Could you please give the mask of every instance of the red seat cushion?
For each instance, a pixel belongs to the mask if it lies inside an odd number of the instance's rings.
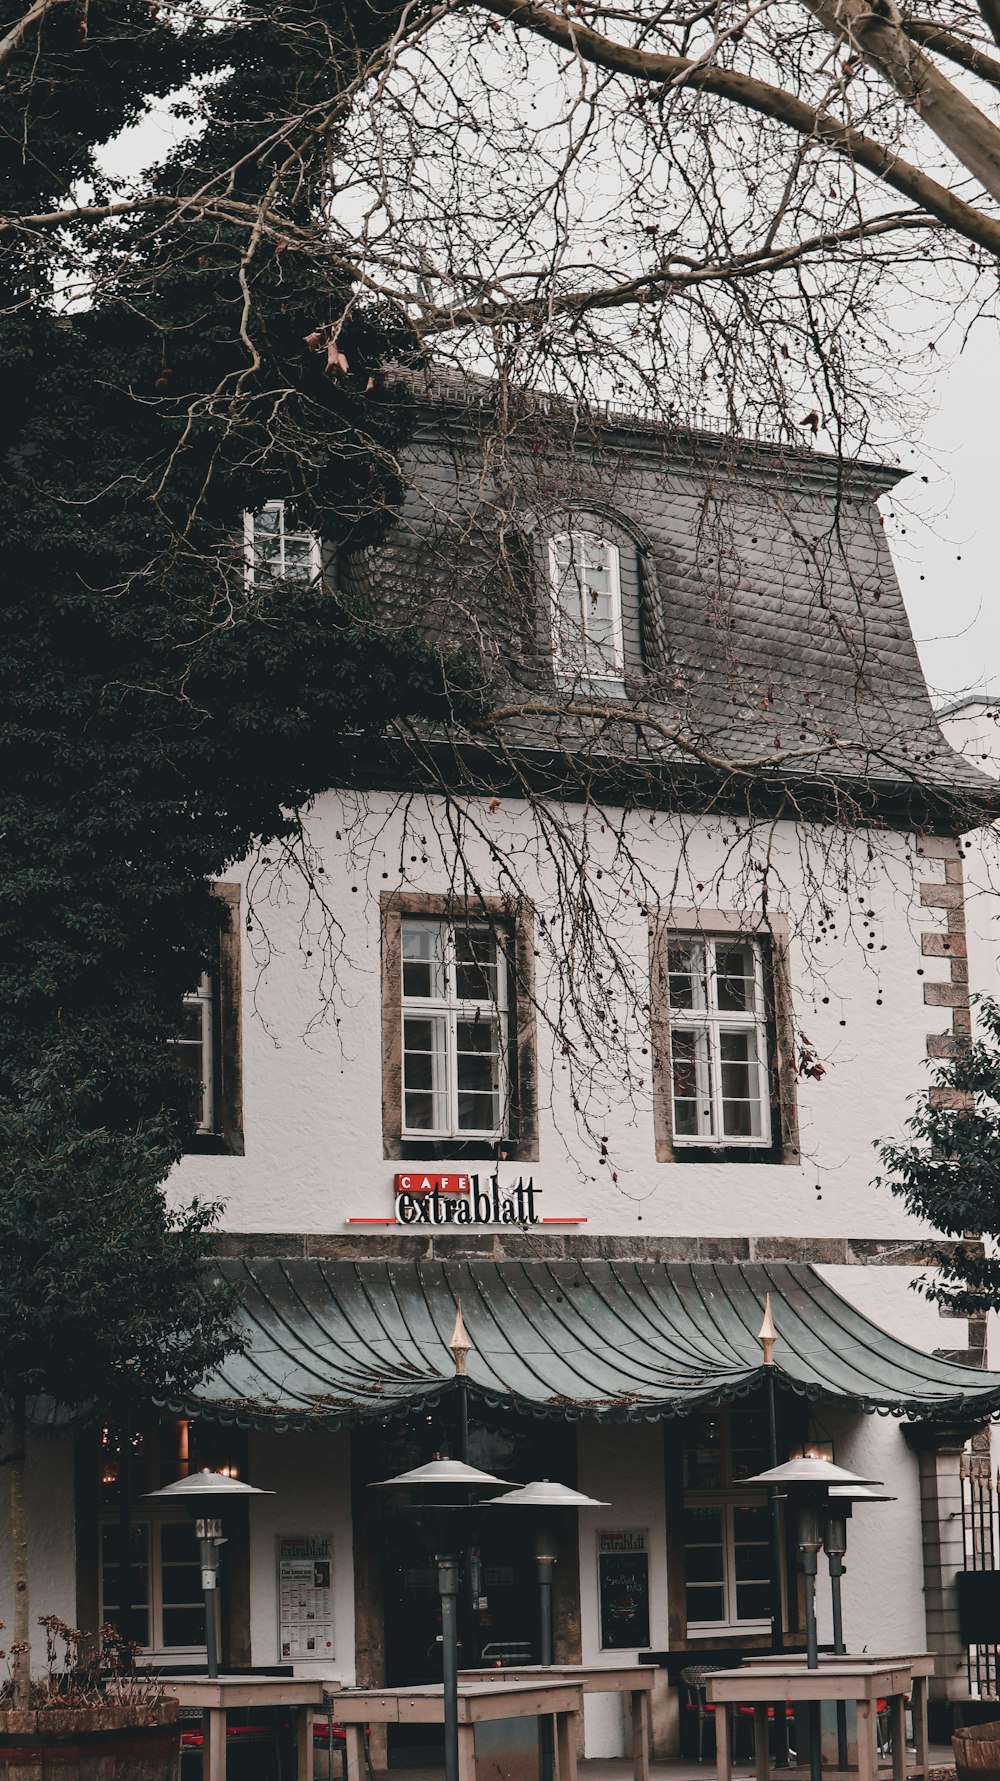
[[[270,1738],[276,1736],[273,1726],[262,1724],[244,1724],[246,1725],[227,1726],[226,1739],[236,1739],[253,1737]],[[200,1729],[182,1730],[180,1742],[183,1749],[202,1749],[204,1744],[203,1734]]]

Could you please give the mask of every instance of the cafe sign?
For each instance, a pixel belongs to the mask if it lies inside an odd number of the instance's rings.
[[[542,1192],[530,1177],[503,1182],[499,1174],[426,1173],[416,1170],[396,1174],[393,1183],[393,1210],[391,1216],[353,1216],[346,1221],[351,1225],[374,1225],[410,1227],[474,1226],[478,1228],[493,1226],[526,1229],[530,1227],[586,1224],[585,1216],[547,1214],[541,1209]]]

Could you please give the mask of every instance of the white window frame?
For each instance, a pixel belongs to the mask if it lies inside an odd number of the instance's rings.
[[[205,1654],[205,1641],[191,1645],[166,1646],[163,1636],[162,1556],[161,1533],[165,1525],[193,1527],[187,1516],[144,1513],[132,1516],[132,1528],[142,1527],[146,1530],[149,1601],[146,1605],[150,1643],[142,1648],[147,1655],[154,1657],[183,1653],[196,1658]],[[98,1581],[100,1623],[105,1623],[104,1556],[105,1529],[111,1528],[117,1535],[118,1523],[117,1513],[110,1511],[100,1517],[99,1527]],[[198,1600],[180,1606],[201,1607],[204,1598],[200,1595]]]
[[[768,1630],[771,1624],[769,1616],[742,1620],[737,1617],[738,1602],[735,1551],[737,1543],[733,1517],[737,1509],[765,1509],[767,1500],[748,1491],[741,1492],[738,1499],[723,1490],[691,1492],[685,1494],[685,1508],[718,1510],[722,1518],[722,1541],[723,1575],[721,1582],[724,1596],[725,1618],[721,1621],[687,1619],[688,1634],[707,1636],[713,1633],[749,1633]],[[719,1583],[707,1584],[689,1583],[685,1578],[685,1591],[720,1587]],[[743,1580],[744,1585],[769,1583],[769,1575]],[[684,1540],[684,1554],[698,1546],[698,1542]]]
[[[722,1479],[730,1481],[707,1487],[685,1487],[683,1498],[684,1509],[705,1509],[720,1510],[722,1518],[722,1538],[723,1576],[719,1582],[704,1584],[705,1589],[723,1587],[725,1618],[721,1620],[687,1620],[687,1634],[697,1636],[750,1634],[771,1629],[770,1616],[742,1620],[737,1617],[736,1539],[733,1516],[736,1509],[762,1509],[766,1507],[765,1493],[732,1484],[732,1420],[730,1406],[721,1406],[717,1412],[720,1431],[720,1471]],[[686,1570],[686,1554],[700,1542],[685,1539],[683,1543]],[[743,1579],[744,1583],[762,1583],[770,1579],[766,1577]],[[697,1581],[690,1585],[685,1574],[685,1590],[699,1587]],[[715,1542],[703,1543],[714,1547]]]
[[[667,982],[669,987],[669,947],[674,944],[702,945],[705,949],[706,1007],[701,1009],[669,1008],[670,1051],[669,1086],[673,1143],[676,1147],[767,1149],[771,1146],[772,1136],[767,1005],[763,948],[755,936],[730,933],[711,934],[698,931],[672,931],[667,934]],[[729,1135],[722,1131],[722,1064],[720,1038],[725,1033],[751,1031],[755,1036],[757,1090],[761,1119],[761,1133],[748,1136]],[[673,1058],[673,1032],[687,1031],[707,1035],[708,1107],[699,1101],[697,1112],[700,1130],[696,1133],[679,1133],[677,1127]],[[717,1003],[716,947],[747,947],[753,959],[755,1008],[751,1011],[721,1010]]]
[[[557,679],[566,686],[581,683],[623,692],[625,675],[620,552],[616,544],[601,533],[586,527],[574,526],[550,538],[548,548],[553,662]],[[582,571],[586,548],[601,547],[607,554],[612,637],[612,661],[599,660],[592,664],[588,622],[588,605]],[[562,617],[576,623],[576,614],[566,614],[560,598],[560,582],[562,567],[558,560],[559,548],[569,545],[570,563],[582,565],[576,576],[580,600],[579,616],[582,660],[574,663],[562,660],[559,642]]]
[[[281,568],[275,573],[275,580],[284,576],[286,539],[291,537],[308,540],[309,550],[310,582],[317,580],[322,572],[322,555],[320,541],[313,533],[302,527],[292,527],[286,524],[287,503],[282,499],[265,502],[257,512],[273,512],[278,514],[279,563]],[[254,585],[258,567],[255,540],[255,527],[256,513],[248,511],[244,514],[245,578],[248,587]]]
[[[216,1019],[214,978],[208,973],[203,973],[197,988],[184,996],[183,1002],[186,1007],[197,1006],[201,1014],[201,1117],[196,1121],[195,1130],[199,1136],[213,1135],[217,1132],[216,1083]],[[174,1039],[173,1044],[185,1043]]]
[[[400,1130],[403,1140],[497,1141],[505,1136],[509,1125],[510,1079],[508,1064],[509,1010],[507,961],[501,939],[488,921],[439,919],[405,914],[401,917],[400,940],[400,974],[401,996],[400,1029],[401,1055],[400,1098]],[[446,1050],[444,1095],[449,1117],[446,1127],[409,1127],[406,1123],[406,1058],[405,1019],[436,1017],[445,1020]],[[458,1108],[458,1021],[486,1018],[497,1025],[499,1123],[493,1128],[460,1127]],[[490,935],[496,950],[496,1002],[459,999],[456,988],[456,932],[464,930]],[[405,959],[403,953],[403,937],[408,926],[435,929],[442,938],[445,995],[438,997],[407,997],[405,990]]]

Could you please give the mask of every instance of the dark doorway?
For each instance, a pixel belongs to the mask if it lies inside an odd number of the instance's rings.
[[[531,1511],[499,1510],[483,1515],[463,1581],[460,1620],[460,1667],[470,1667],[497,1661],[538,1662],[538,1610],[534,1547],[535,1524]],[[436,1567],[406,1509],[387,1497],[381,1501],[379,1522],[369,1533],[380,1542],[386,1686],[398,1686],[441,1681],[440,1613]],[[575,1442],[572,1429],[561,1423],[484,1423],[470,1420],[468,1462],[513,1484],[548,1476],[573,1483]],[[372,1479],[386,1478],[455,1449],[452,1431],[445,1411],[385,1431],[369,1444],[365,1467]],[[440,1727],[388,1727],[389,1766],[427,1766],[444,1764]]]

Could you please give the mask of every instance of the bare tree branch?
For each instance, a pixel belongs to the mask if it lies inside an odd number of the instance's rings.
[[[854,242],[862,243],[896,233],[939,230],[942,226],[938,220],[909,210],[862,221],[854,226],[792,243],[779,250],[768,248],[723,262],[688,268],[665,268],[602,288],[590,287],[563,296],[502,303],[484,300],[481,304],[443,311],[428,310],[414,323],[423,338],[429,339],[459,327],[484,324],[495,326],[524,320],[540,313],[571,316],[644,304],[681,290],[707,284],[762,277]]]
[[[1000,61],[986,54],[964,38],[951,33],[932,20],[904,18],[903,28],[907,36],[927,49],[943,56],[1000,90]]]
[[[57,6],[66,3],[66,0],[34,0],[27,11],[0,39],[0,67],[5,66],[21,46],[33,28],[43,20],[47,14]]]
[[[856,47],[958,160],[965,166],[994,198],[1000,199],[1000,129],[909,40],[894,0],[881,0],[877,9],[868,5],[866,0],[804,0],[809,8],[834,37]]]
[[[575,20],[570,21],[533,0],[479,0],[489,10],[592,63],[649,83],[660,83],[715,94],[747,110],[775,119],[803,136],[828,144],[836,151],[994,255],[1000,254],[1000,224],[925,174],[890,149],[831,115],[807,104],[785,89],[733,70],[683,57],[646,52],[615,42]],[[982,123],[985,162],[991,166],[994,141],[1000,146],[1000,132],[978,114]],[[1000,159],[994,179],[1000,195]]]

